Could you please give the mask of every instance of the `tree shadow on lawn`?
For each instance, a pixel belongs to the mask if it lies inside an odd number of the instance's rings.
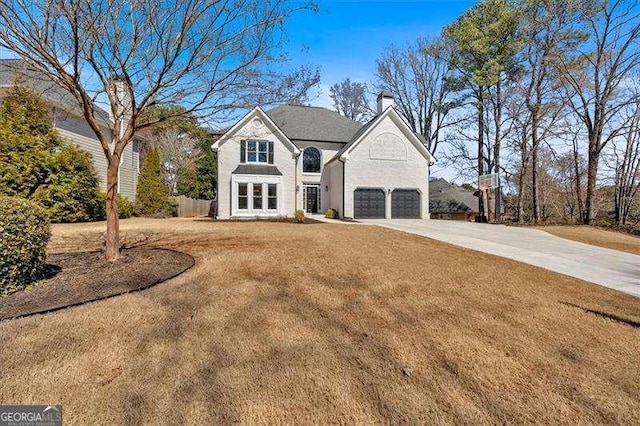
[[[116,322],[135,330],[117,329],[117,333],[129,337],[112,354],[116,360],[126,349],[120,377],[97,385],[106,388],[91,395],[114,399],[109,404],[127,425],[162,421],[166,423],[292,422],[405,422],[426,421],[462,423],[535,421],[566,419],[576,416],[601,422],[615,420],[606,401],[594,400],[592,389],[581,385],[597,375],[598,366],[586,364],[578,357],[559,354],[527,352],[529,347],[555,343],[536,338],[523,339],[522,347],[505,347],[500,335],[506,331],[495,324],[507,324],[512,333],[526,333],[510,313],[517,313],[517,306],[488,322],[477,319],[491,310],[478,298],[458,289],[421,287],[417,282],[398,280],[390,291],[345,268],[326,274],[310,267],[295,277],[261,264],[257,270],[243,269],[243,262],[226,264],[232,269],[222,272],[205,268],[202,259],[183,277],[135,295],[143,306],[154,306],[148,313],[117,312],[118,304],[111,302]],[[51,357],[72,357],[81,355],[54,341],[56,336],[47,336],[35,341],[20,363],[33,366],[46,350]],[[457,306],[452,309],[433,299],[445,297]],[[401,371],[407,366],[415,369],[408,378]],[[126,309],[139,306],[137,301],[126,301]],[[136,315],[142,322],[134,324],[126,317]],[[225,273],[236,277],[233,281],[222,281]],[[559,348],[566,335],[557,337]]]
[[[376,419],[394,423],[421,420],[445,420],[457,422],[522,420],[513,404],[514,397],[506,398],[502,392],[488,391],[482,379],[429,333],[423,333],[421,318],[382,295],[376,301],[377,312],[371,312],[363,304],[358,289],[366,289],[369,284],[353,274],[339,274],[333,279],[316,275],[308,278],[327,292],[340,292],[347,285],[355,290],[349,290],[339,306],[331,307],[287,276],[274,274],[264,277],[245,271],[239,282],[253,293],[247,298],[215,288],[215,283],[197,284],[185,293],[154,292],[143,294],[162,305],[163,316],[146,329],[134,357],[153,357],[159,374],[141,389],[127,388],[122,395],[122,404],[128,406],[126,422],[136,424],[162,419],[172,423],[184,423],[202,419],[212,422],[293,421],[351,422]],[[129,374],[135,378],[150,377],[149,365],[139,361]],[[148,387],[163,386],[160,402],[147,392]],[[394,341],[394,328],[400,339],[407,338],[407,332],[420,335],[404,344]],[[418,365],[411,365],[411,350],[423,353]],[[409,378],[402,373],[407,364],[416,369]],[[202,297],[194,297],[192,291],[202,291]],[[410,355],[398,352],[404,345]],[[160,356],[154,348],[163,347]],[[461,318],[456,326],[465,327]]]

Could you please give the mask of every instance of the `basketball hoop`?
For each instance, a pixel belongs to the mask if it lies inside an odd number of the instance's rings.
[[[479,186],[478,184],[479,189],[483,191],[498,187],[499,186],[498,181],[498,176],[497,172],[492,174],[487,174],[479,176]]]

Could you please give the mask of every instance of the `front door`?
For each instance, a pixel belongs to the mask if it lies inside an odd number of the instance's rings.
[[[304,187],[305,189],[305,193],[306,203],[305,207],[307,213],[318,213],[319,206],[318,201],[319,186],[313,186],[309,185]]]

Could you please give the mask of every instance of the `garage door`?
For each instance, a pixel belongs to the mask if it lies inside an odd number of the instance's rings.
[[[420,218],[420,194],[417,190],[407,189],[395,189],[391,195],[392,211],[391,218],[402,218],[407,219]]]
[[[385,218],[385,193],[383,189],[361,188],[354,191],[354,219],[379,218]]]

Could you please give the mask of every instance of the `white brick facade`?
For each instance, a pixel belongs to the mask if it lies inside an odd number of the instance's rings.
[[[419,208],[419,217],[429,219],[429,167],[433,159],[422,144],[391,107],[386,110],[354,136],[350,143],[302,140],[289,140],[280,128],[259,108],[255,108],[227,132],[211,147],[218,152],[218,219],[250,217],[292,216],[296,209],[307,209],[306,194],[312,195],[319,191],[318,213],[322,214],[329,208],[337,209],[340,217],[354,218],[354,191],[359,188],[379,188],[385,193],[385,218],[392,218],[392,192],[397,189],[417,191],[420,195]],[[240,168],[242,141],[268,141],[273,143],[273,163],[266,169]],[[303,152],[309,146],[320,150],[321,173],[307,173],[303,171]],[[270,184],[277,185],[277,209],[266,208],[260,201]],[[254,187],[258,202],[255,207],[252,202]],[[246,172],[261,169],[264,174]],[[274,167],[279,173],[274,174]]]
[[[361,142],[349,153],[344,166],[346,178],[344,189],[344,217],[354,218],[354,191],[358,188],[382,188],[386,194],[386,218],[391,218],[391,192],[395,189],[417,189],[421,195],[420,218],[425,219],[429,218],[428,196],[429,192],[429,160],[421,153],[416,148],[406,133],[391,116],[387,115],[365,135]],[[376,145],[381,145],[394,138],[399,146],[393,146],[393,151],[382,149]]]

